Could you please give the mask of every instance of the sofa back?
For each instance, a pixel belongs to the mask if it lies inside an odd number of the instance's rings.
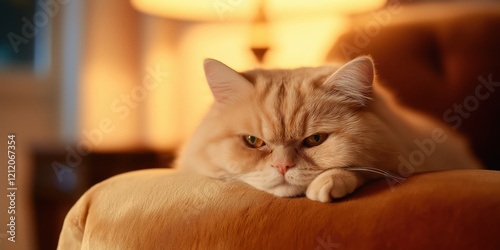
[[[397,99],[403,104],[428,113],[463,133],[469,141],[475,153],[488,169],[500,169],[500,82],[500,4],[420,4],[391,6],[368,14],[353,17],[352,29],[338,40],[327,57],[328,61],[345,61],[361,55],[370,54],[375,60],[379,80],[393,91]]]

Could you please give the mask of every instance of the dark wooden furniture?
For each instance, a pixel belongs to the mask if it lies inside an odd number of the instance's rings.
[[[174,156],[172,152],[159,152],[148,150],[142,150],[126,152],[94,152],[79,159],[69,152],[66,147],[57,149],[35,149],[33,155],[34,164],[33,189],[33,200],[35,224],[38,250],[56,249],[59,236],[65,216],[69,210],[81,195],[90,187],[110,177],[121,173],[148,168],[165,168],[170,167]]]

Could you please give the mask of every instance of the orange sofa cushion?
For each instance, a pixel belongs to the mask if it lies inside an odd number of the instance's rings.
[[[393,186],[383,179],[367,184],[348,198],[330,203],[320,203],[304,198],[278,198],[239,182],[229,183],[166,169],[156,169],[126,173],[107,180],[91,188],[75,205],[67,215],[59,240],[59,249],[273,249],[374,249],[500,249],[500,172],[488,170],[461,170],[429,173],[414,175],[402,184]]]

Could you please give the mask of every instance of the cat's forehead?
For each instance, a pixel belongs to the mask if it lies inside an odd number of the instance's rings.
[[[337,70],[337,67],[333,66],[324,66],[320,67],[305,67],[293,69],[259,69],[242,72],[242,75],[253,84],[256,85],[283,84],[287,85],[304,84],[308,84],[319,85],[325,81],[331,74]]]
[[[245,106],[248,110],[252,110],[253,114],[250,115],[246,112],[238,112],[249,119],[252,128],[248,131],[255,131],[265,139],[278,143],[284,143],[296,140],[301,140],[306,136],[319,132],[331,132],[334,125],[335,115],[337,108],[333,98],[325,98],[323,89],[319,86],[337,69],[333,67],[322,67],[318,68],[304,68],[289,70],[254,70],[243,74],[254,86],[255,91],[249,101]]]

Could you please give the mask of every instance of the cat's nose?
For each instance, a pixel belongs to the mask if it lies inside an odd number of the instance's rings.
[[[286,171],[294,166],[294,164],[288,162],[285,162],[281,163],[276,163],[272,165],[273,167],[277,168],[279,172],[283,175],[285,175]]]

